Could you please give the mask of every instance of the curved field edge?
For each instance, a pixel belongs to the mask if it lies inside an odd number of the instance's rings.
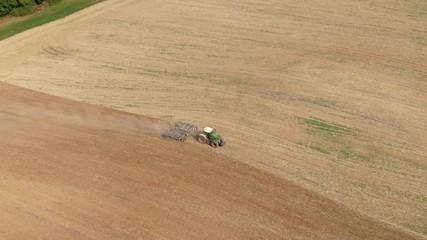
[[[57,3],[57,4],[47,7],[41,11],[32,15],[22,18],[16,18],[16,21],[13,20],[8,24],[4,26],[0,27],[0,40],[2,40],[32,28],[48,23],[61,18],[65,17],[74,13],[88,7],[105,0],[65,0]]]

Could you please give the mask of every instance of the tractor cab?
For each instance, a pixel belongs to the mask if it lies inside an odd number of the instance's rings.
[[[208,139],[212,140],[217,138],[215,137],[217,137],[215,133],[216,131],[217,130],[209,127],[205,127],[203,130],[206,135],[208,138]]]
[[[203,132],[199,134],[198,139],[200,143],[204,143],[208,144],[212,147],[217,148],[215,147],[219,146],[221,147],[225,145],[225,141],[222,138],[222,137],[216,134],[216,129],[209,127],[205,127],[203,130]]]

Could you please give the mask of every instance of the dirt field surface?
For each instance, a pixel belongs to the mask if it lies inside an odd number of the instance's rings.
[[[0,79],[5,82],[73,100],[126,111],[169,122],[180,120],[216,128],[227,141],[226,147],[215,151],[190,141],[182,145],[153,137],[153,146],[134,136],[135,146],[132,151],[123,151],[123,167],[137,168],[124,160],[166,144],[183,155],[175,156],[162,147],[156,150],[175,160],[185,176],[191,175],[193,184],[202,184],[195,179],[204,176],[214,185],[213,177],[200,173],[231,174],[236,185],[220,185],[227,180],[217,179],[219,185],[238,195],[227,198],[237,206],[239,201],[248,208],[239,197],[269,199],[269,208],[302,211],[301,220],[274,209],[267,218],[247,218],[247,213],[222,214],[217,192],[213,193],[213,211],[209,203],[197,205],[200,216],[219,216],[210,220],[201,217],[191,224],[209,225],[225,229],[229,220],[238,221],[228,226],[231,238],[248,237],[273,239],[279,236],[293,238],[351,238],[346,222],[347,210],[357,219],[372,219],[359,224],[365,234],[374,234],[369,229],[380,221],[394,229],[422,238],[427,236],[427,73],[427,2],[422,0],[392,1],[274,1],[251,0],[247,1],[168,0],[162,1],[108,0],[69,17],[26,32],[0,42]],[[85,179],[74,191],[81,191],[74,210],[83,215],[69,220],[68,226],[84,218],[92,205],[106,197],[107,204],[116,204],[111,213],[99,208],[94,216],[132,214],[145,211],[147,207],[135,203],[145,198],[139,196],[125,205],[116,198],[120,189],[127,192],[126,184],[111,188],[116,195],[109,197],[107,187],[117,173],[109,172],[101,182],[92,186]],[[164,219],[160,217],[150,225],[130,225],[125,221],[144,217],[138,214],[122,218],[117,224],[110,218],[95,225],[80,223],[93,234],[103,226],[125,231],[110,231],[111,234],[130,234],[141,226],[157,234],[160,227],[168,233],[175,234],[174,219],[159,225]],[[117,158],[114,167],[109,166],[109,154],[121,155],[107,151],[101,156],[80,151],[78,147],[67,154],[73,160],[51,160],[65,162],[77,169],[80,163],[88,176],[99,165],[112,171],[121,165]],[[320,225],[320,218],[311,219],[309,212],[322,210],[304,202],[311,197],[335,206],[325,221],[325,230]],[[181,199],[177,196],[178,208],[170,202],[159,203],[165,214],[175,214],[176,219],[190,209],[180,206]],[[24,198],[27,188],[50,192],[53,185],[34,187],[33,183],[22,180],[9,186],[22,184],[22,191],[10,195]],[[72,197],[65,188],[49,200],[68,208],[64,199]],[[206,186],[193,190],[183,183],[184,192],[198,197]],[[270,189],[262,192],[244,183],[247,177],[252,184]],[[74,140],[89,148],[92,144],[89,132],[86,140]],[[188,237],[195,232],[182,228],[181,236]],[[172,166],[174,161],[159,160],[159,165]],[[32,205],[37,200],[20,200],[21,204]],[[122,124],[112,119],[113,132]],[[131,148],[129,144],[109,144],[121,148]],[[131,124],[124,131],[130,134],[136,127]],[[59,220],[58,211],[46,219]],[[61,175],[77,178],[72,170]],[[37,179],[44,175],[35,171],[30,175]],[[83,121],[77,117],[71,120],[66,114],[66,122]],[[151,160],[147,159],[139,168],[147,168]],[[54,172],[58,166],[52,163],[49,171]],[[61,189],[62,180],[52,180]],[[289,187],[305,193],[296,195]],[[21,146],[30,147],[31,143],[21,142]],[[196,158],[207,154],[212,159]],[[157,170],[159,178],[166,170]],[[298,227],[315,226],[317,230]],[[106,141],[102,132],[99,142]],[[204,234],[215,234],[206,228]],[[190,224],[191,218],[181,224]],[[133,213],[125,212],[138,207]],[[122,175],[129,175],[124,168]],[[34,191],[39,199],[43,196]],[[97,197],[96,191],[104,192]]]
[[[213,152],[209,149],[165,140],[158,135],[166,126],[165,122],[70,101],[6,85],[0,85],[0,147],[1,155],[0,212],[0,229],[3,239],[230,239],[389,239],[411,239],[410,236],[375,221],[285,180]]]

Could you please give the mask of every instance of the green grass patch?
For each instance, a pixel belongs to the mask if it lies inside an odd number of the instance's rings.
[[[361,162],[365,162],[365,163],[370,165],[371,166],[380,166],[384,168],[387,167],[387,168],[391,168],[391,162],[390,164],[389,162],[387,166],[384,165],[384,161],[383,159],[382,161],[380,156],[386,156],[375,152],[375,151],[368,148],[367,147],[366,152],[354,151],[349,147],[341,147],[341,149],[337,149],[336,152],[337,153],[339,158],[342,159],[351,160]]]
[[[418,74],[420,77],[421,78],[425,80],[427,80],[427,72],[419,71],[418,70]]]
[[[309,118],[298,118],[300,124],[304,125],[306,132],[311,135],[309,138],[308,143],[300,142],[296,143],[298,144],[320,153],[326,154],[334,158],[334,161],[342,161],[342,160],[360,163],[374,167],[387,168],[388,172],[394,170],[394,162],[385,160],[389,155],[380,148],[371,145],[366,142],[366,139],[362,139],[359,134],[360,130],[354,129],[338,124],[331,123],[321,119],[311,117]]]
[[[421,19],[427,19],[427,13],[424,9],[417,7],[415,7],[411,9],[407,14],[407,16],[412,17],[410,18]]]
[[[337,124],[329,123],[324,120],[312,117],[308,118],[299,118],[300,122],[308,126],[308,132],[311,133],[323,133],[335,135],[352,135],[352,136],[356,135],[357,131],[349,128],[345,126]]]
[[[421,37],[417,37],[416,40],[417,43],[424,46],[427,46],[427,38],[420,36]]]
[[[347,180],[348,184],[349,182],[350,184],[364,189],[368,187],[368,184],[362,181],[356,180]]]
[[[352,150],[347,149],[343,149],[338,153],[340,153],[340,157],[344,159],[351,158],[353,158],[367,161],[369,158],[368,156],[361,154],[350,151]]]
[[[427,203],[427,196],[422,194],[413,194],[414,199],[415,199],[419,201]]]
[[[426,226],[422,226],[416,225],[406,222],[407,223],[400,224],[404,227],[427,236],[427,228]]]
[[[315,151],[320,152],[326,154],[330,153],[329,152],[328,150],[319,146],[311,146],[310,148]]]
[[[27,18],[13,22],[2,27],[0,27],[0,40],[2,40],[9,37],[24,31],[47,23],[64,17],[104,0],[62,0],[56,4],[48,6],[41,11],[32,15]]]
[[[311,145],[307,143],[303,142],[297,142],[298,145],[306,147],[311,149],[312,150],[322,153],[327,154],[331,153],[329,152],[331,151],[326,148],[322,146],[316,145]]]

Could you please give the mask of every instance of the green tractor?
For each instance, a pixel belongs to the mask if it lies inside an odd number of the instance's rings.
[[[198,141],[203,144],[209,144],[211,147],[216,148],[219,146],[219,147],[223,147],[225,144],[226,143],[224,139],[220,136],[215,133],[217,131],[214,129],[209,127],[205,127],[203,130],[203,132],[200,132],[198,136]]]

